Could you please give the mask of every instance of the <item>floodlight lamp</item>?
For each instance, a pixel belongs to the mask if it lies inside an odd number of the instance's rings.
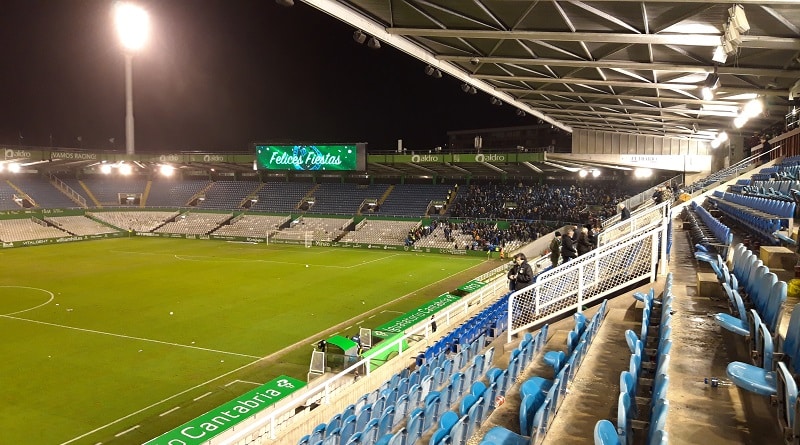
[[[126,2],[120,2],[115,4],[114,11],[114,21],[121,44],[128,51],[139,51],[145,44],[149,35],[150,23],[149,14],[142,7]]]
[[[701,90],[703,100],[708,101],[710,101],[714,99],[714,93],[712,89],[706,86],[704,86]]]
[[[5,164],[4,163],[0,163],[0,172],[4,171],[5,168]]]
[[[736,129],[737,128],[742,128],[745,124],[747,120],[746,116],[740,115],[735,118],[733,122]]]
[[[370,49],[374,49],[375,50],[380,49],[381,45],[379,41],[379,40],[374,37],[371,37],[367,43],[367,45]]]
[[[437,68],[434,72],[433,77],[438,79],[442,77],[442,74],[440,70],[438,69]]]
[[[752,118],[757,116],[763,113],[764,109],[763,102],[759,99],[753,99],[746,104],[741,114],[748,117],[746,118]]]
[[[595,178],[599,177],[601,175],[601,171],[597,169],[593,169],[595,170],[592,170],[592,176]]]
[[[174,171],[174,167],[170,165],[165,164],[160,166],[160,172],[163,176],[167,176],[168,177],[173,175]]]
[[[435,70],[431,65],[427,65],[424,70],[424,73],[429,76],[433,76]]]
[[[728,136],[726,132],[722,131],[724,132],[718,133],[720,134],[716,137],[721,141],[719,142],[724,142],[728,140]]]
[[[470,89],[471,88],[469,84],[465,83],[464,82],[461,86],[461,90],[465,93],[469,93]]]
[[[516,115],[520,117],[522,117],[526,116],[526,114],[523,110],[519,109],[516,110]]]
[[[712,58],[712,61],[717,62],[715,63],[725,64],[727,60],[727,54],[723,46],[721,45],[715,48]]]
[[[366,40],[367,39],[367,35],[360,30],[356,30],[353,34],[353,38],[355,42],[359,44],[363,44]]]
[[[647,178],[651,177],[653,173],[652,169],[646,168],[636,168],[634,171],[634,176],[637,178]]]
[[[106,175],[111,173],[112,169],[111,165],[107,164],[103,164],[100,166],[100,170],[102,174],[106,174]]]
[[[19,173],[21,169],[21,165],[18,163],[12,163],[8,164],[8,171],[12,173]]]
[[[730,21],[731,25],[736,28],[739,33],[743,33],[749,31],[750,27],[749,23],[746,17],[744,9],[741,5],[736,4],[729,8]]]
[[[581,178],[585,178],[588,174],[588,172],[587,171],[582,169],[582,170],[579,171],[579,175]]]
[[[118,168],[120,174],[125,175],[130,175],[132,173],[132,169],[131,165],[127,164],[121,164]]]
[[[719,77],[717,73],[716,72],[716,66],[715,68],[715,72],[711,73],[709,73],[704,82],[704,86],[709,89],[714,90],[718,88],[720,84]]]
[[[721,142],[719,139],[715,139],[711,141],[711,144],[710,144],[713,149],[719,148],[720,144],[721,146]]]
[[[477,89],[473,86],[471,86],[469,90],[469,94],[473,95],[477,94]]]

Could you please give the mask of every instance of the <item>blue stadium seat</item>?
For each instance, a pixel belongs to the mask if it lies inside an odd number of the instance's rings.
[[[483,445],[490,443],[497,445],[529,445],[529,439],[519,435],[499,426],[495,426],[486,433],[481,444]]]
[[[601,420],[596,423],[594,430],[594,445],[623,445],[613,424],[607,420]]]

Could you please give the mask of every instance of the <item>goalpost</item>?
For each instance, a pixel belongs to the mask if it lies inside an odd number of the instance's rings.
[[[312,247],[314,237],[312,232],[310,231],[305,231],[304,234],[304,244],[306,248],[308,248]]]

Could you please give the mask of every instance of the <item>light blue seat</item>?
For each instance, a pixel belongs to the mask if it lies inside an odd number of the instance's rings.
[[[327,425],[325,423],[321,423],[313,428],[311,436],[309,440],[310,443],[315,443],[320,440],[324,439],[325,435],[325,430]]]
[[[432,434],[429,441],[429,445],[444,445],[445,443],[449,443],[449,431],[439,428]]]
[[[297,445],[308,445],[310,440],[311,435],[305,435],[299,440]]]
[[[378,430],[378,437],[382,437],[392,431],[394,423],[395,412],[395,408],[393,405],[387,407],[384,412],[379,419]]]
[[[647,443],[653,445],[656,432],[664,430],[666,419],[669,409],[669,401],[665,399],[658,399],[655,403],[650,419],[650,423],[648,433],[648,438]]]
[[[545,395],[541,393],[537,394],[531,394],[524,397],[521,403],[519,414],[520,430],[521,434],[528,436],[531,435],[531,428],[533,424],[533,419],[536,412],[544,401]]]
[[[772,369],[773,357],[773,347],[771,335],[763,323],[759,325],[759,329],[763,346],[763,367],[757,367],[753,365],[741,362],[732,362],[727,366],[726,373],[733,383],[742,388],[751,392],[766,396],[775,395],[777,391],[777,383],[775,373]]]
[[[458,420],[459,418],[458,414],[452,411],[447,411],[440,417],[439,424],[440,428],[449,431]]]
[[[594,429],[594,445],[623,445],[620,440],[615,427],[610,421],[604,419],[597,422]]]
[[[617,431],[620,440],[623,444],[627,444],[631,443],[632,437],[632,418],[633,412],[631,399],[628,393],[621,392],[618,399],[617,422]]]
[[[393,420],[393,426],[399,425],[402,421],[406,419],[409,409],[408,398],[408,394],[402,394],[398,399],[395,405],[395,416]]]
[[[634,292],[632,295],[635,300],[642,302],[648,301],[652,302],[653,301],[655,296],[655,292],[653,288],[649,288],[651,289],[647,292],[649,293]]]
[[[356,432],[358,433],[353,434],[346,443],[346,445],[358,445],[362,444],[362,433],[360,432]]]
[[[322,441],[322,445],[339,445],[341,437],[340,430],[339,428],[335,428],[329,431],[326,431],[326,438]]]
[[[467,416],[463,416],[455,423],[450,431],[450,441],[452,445],[464,445],[473,433],[470,427],[471,419]]]
[[[552,385],[553,381],[538,376],[534,376],[525,381],[520,387],[520,393],[523,398],[528,395],[546,394]]]
[[[632,354],[635,350],[636,343],[640,341],[640,340],[637,335],[633,330],[629,329],[625,331],[625,336],[626,342]]]
[[[407,427],[408,434],[407,439],[408,443],[413,443],[418,440],[421,435],[423,431],[424,410],[420,408],[415,408],[411,413],[408,420]]]
[[[408,434],[406,428],[402,428],[395,433],[389,441],[387,445],[406,445],[407,439]]]
[[[737,312],[737,316],[724,313],[719,313],[714,316],[715,322],[723,328],[736,334],[743,336],[748,336],[750,333],[750,327],[744,303],[737,289],[730,289],[730,294],[732,295],[734,308]]]
[[[362,443],[369,445],[369,444],[373,444],[378,440],[379,419],[371,419],[367,424],[362,433],[362,438],[361,436]]]
[[[562,351],[550,351],[544,354],[543,359],[544,363],[553,368],[556,373],[558,372],[566,361],[566,354]]]
[[[477,381],[472,384],[470,392],[473,396],[479,397],[483,395],[487,388],[485,384],[481,381]]]
[[[499,426],[495,426],[487,432],[483,439],[482,444],[489,443],[496,445],[529,445],[529,439],[519,435]]]
[[[367,404],[362,408],[357,417],[356,424],[356,428],[355,426],[356,431],[363,431],[367,424],[372,418],[372,404]]]

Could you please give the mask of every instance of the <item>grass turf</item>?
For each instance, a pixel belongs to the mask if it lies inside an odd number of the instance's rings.
[[[0,254],[4,272],[0,277],[0,354],[7,359],[0,364],[5,389],[0,396],[0,426],[4,443],[68,444],[140,444],[283,373],[305,380],[313,340],[329,327],[342,325],[342,335],[355,335],[359,325],[374,327],[474,277],[488,266],[479,258],[335,248],[239,244],[223,242],[132,238],[4,250]],[[300,342],[300,348],[285,349]]]

